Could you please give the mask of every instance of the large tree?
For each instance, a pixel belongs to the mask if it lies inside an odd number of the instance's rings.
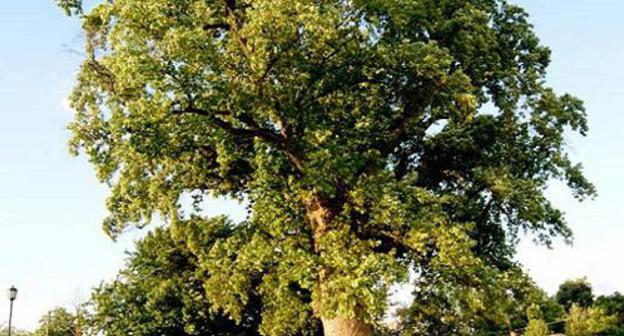
[[[388,287],[408,280],[408,273],[432,279],[453,279],[465,303],[489,310],[489,314],[504,319],[497,307],[506,298],[484,291],[508,276],[518,231],[529,232],[546,245],[555,237],[572,238],[562,214],[543,194],[551,179],[563,180],[580,200],[595,192],[565,151],[565,131],[588,132],[583,104],[571,95],[557,95],[544,82],[551,52],[540,44],[523,10],[502,0],[109,0],[83,13],[77,0],[60,0],[67,11],[81,15],[86,37],[86,54],[71,101],[76,113],[71,127],[73,152],[84,152],[95,167],[99,178],[111,186],[105,229],[114,237],[130,225],[145,226],[157,214],[185,240],[205,270],[204,286],[213,308],[239,321],[251,287],[256,287],[263,303],[261,332],[269,336],[295,333],[312,315],[321,319],[326,335],[368,335],[384,313]],[[215,232],[216,243],[210,248],[197,243],[197,227],[211,226],[215,220],[206,216],[201,200],[215,195],[245,200],[250,213],[235,236],[221,237]],[[183,199],[193,198],[192,208]]]

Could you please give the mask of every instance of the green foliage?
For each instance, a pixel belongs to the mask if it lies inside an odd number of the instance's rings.
[[[61,307],[57,307],[42,317],[38,327],[34,334],[36,336],[77,336],[81,335],[82,329],[82,320],[80,320],[77,314],[74,314]]]
[[[524,335],[527,336],[546,336],[550,335],[550,331],[546,323],[541,319],[536,319],[532,320],[529,320],[528,324],[525,330],[524,331]]]
[[[260,302],[250,287],[249,299],[240,312],[241,320],[239,325],[221,314],[211,311],[210,302],[203,287],[202,275],[199,271],[199,261],[189,252],[185,245],[172,239],[169,231],[159,228],[137,243],[136,252],[132,253],[125,268],[121,272],[115,281],[103,284],[94,291],[90,303],[91,317],[89,321],[90,328],[93,333],[111,336],[132,334],[137,336],[160,335],[256,335],[260,321]],[[230,235],[232,228],[222,220],[214,224],[214,229],[219,231],[223,235]],[[204,235],[207,240],[199,242],[204,248],[210,248],[214,243],[214,238]],[[301,332],[313,331],[314,321],[306,321],[308,329]]]
[[[262,302],[261,333],[268,335],[292,335],[313,317],[351,319],[374,325],[383,317],[389,287],[407,281],[410,271],[428,280],[439,295],[447,289],[465,309],[501,322],[508,320],[506,291],[517,275],[512,259],[519,230],[532,232],[540,243],[550,244],[554,237],[572,238],[562,214],[543,194],[550,179],[564,180],[579,199],[594,195],[594,188],[567,155],[564,138],[568,130],[584,135],[588,127],[582,102],[569,95],[556,95],[544,82],[550,51],[540,44],[523,10],[502,0],[378,0],[374,1],[304,0],[104,0],[81,17],[87,38],[85,59],[70,101],[76,112],[72,125],[71,151],[86,153],[100,179],[111,186],[105,229],[113,238],[131,225],[145,226],[157,215],[168,222],[198,260],[199,274],[212,312],[222,312],[241,323],[253,287]],[[223,234],[222,220],[207,218],[201,200],[211,196],[226,196],[248,201],[249,217],[231,234]],[[192,208],[181,201],[190,195],[195,201]],[[210,248],[203,244],[208,238],[215,243]]]
[[[530,306],[527,310],[528,324],[524,332],[524,336],[546,336],[550,335],[549,329],[543,318],[540,307],[534,304]]]
[[[598,335],[612,327],[616,322],[616,317],[611,315],[607,315],[605,311],[601,308],[597,307],[583,308],[576,304],[573,304],[566,319],[565,335],[570,336],[593,336]]]
[[[82,1],[80,0],[55,0],[58,6],[65,11],[66,15],[70,16],[73,15],[77,15],[82,14]]]
[[[616,324],[611,328],[606,331],[605,334],[613,336],[620,336],[624,335],[624,296],[618,292],[614,293],[614,294],[606,296],[600,296],[595,300],[594,306],[603,309],[607,314],[615,316],[617,320]]]
[[[569,280],[560,285],[558,292],[556,294],[556,301],[560,304],[568,311],[575,304],[582,308],[590,307],[594,301],[593,291],[591,285],[586,278],[581,278],[574,280]]]
[[[11,335],[14,336],[33,336],[33,334],[27,331],[19,330],[12,328],[12,332]],[[8,327],[4,327],[0,329],[0,335],[4,336],[7,335],[8,335]]]
[[[418,282],[413,305],[401,313],[403,334],[408,335],[420,334],[435,335],[487,335],[508,330],[524,329],[530,321],[529,310],[532,314],[540,316],[537,319],[549,322],[557,321],[563,317],[564,313],[563,309],[540,289],[518,268],[514,268],[487,283],[478,279],[473,279],[468,283],[462,283],[463,279],[444,277],[440,274],[434,276],[422,276]],[[491,279],[488,275],[481,279]],[[427,281],[431,278],[438,282]]]

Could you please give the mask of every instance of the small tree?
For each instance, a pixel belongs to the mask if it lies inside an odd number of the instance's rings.
[[[550,334],[550,331],[546,323],[543,319],[539,306],[535,305],[531,305],[527,310],[528,324],[525,330],[525,336],[546,336]]]
[[[81,336],[82,334],[80,328],[77,314],[74,314],[62,307],[58,307],[41,317],[38,327],[34,334],[36,336]]]

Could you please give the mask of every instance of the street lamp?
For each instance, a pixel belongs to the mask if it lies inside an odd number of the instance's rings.
[[[12,325],[13,303],[17,296],[17,294],[18,290],[13,286],[9,289],[8,294],[8,295],[10,302],[10,311],[8,329],[8,336],[11,336],[12,330]]]

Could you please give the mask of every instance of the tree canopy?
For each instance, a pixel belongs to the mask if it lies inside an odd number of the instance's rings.
[[[608,335],[617,336],[624,336],[624,295],[616,291],[614,294],[608,295],[599,296],[595,301],[594,306],[599,307],[605,311],[608,314],[616,317],[616,321],[615,325],[611,327],[608,331]]]
[[[415,299],[412,305],[400,313],[402,335],[488,335],[504,333],[505,331],[525,329],[531,323],[535,324],[556,322],[564,317],[565,311],[555,300],[551,298],[525,275],[519,267],[506,273],[506,277],[497,278],[495,284],[465,284],[452,279],[444,279],[436,284],[430,284],[419,282],[414,293]],[[493,308],[479,303],[478,299],[487,304],[496,303]]]
[[[595,307],[583,308],[576,304],[573,304],[566,319],[565,332],[567,336],[592,336],[599,335],[610,328],[613,327],[616,322],[616,317],[606,314],[605,310],[599,307]]]
[[[563,306],[567,311],[575,304],[582,308],[590,307],[594,302],[594,298],[592,286],[586,278],[579,278],[581,279],[569,280],[561,284],[556,295],[557,302]]]
[[[40,320],[39,326],[33,334],[33,336],[82,336],[85,328],[85,325],[83,320],[84,316],[79,316],[77,313],[73,313],[62,307],[57,307],[48,312],[48,314],[44,315]]]
[[[242,323],[238,325],[222,314],[211,311],[211,301],[206,298],[197,258],[188,252],[183,243],[174,241],[167,229],[157,229],[137,243],[135,252],[130,255],[126,266],[114,281],[102,284],[93,291],[88,307],[90,312],[89,327],[92,334],[101,334],[107,336],[119,336],[131,334],[137,336],[164,335],[219,335],[223,336],[258,335],[261,303],[254,292],[250,294],[251,298],[242,311]],[[300,335],[314,335],[314,331],[319,328],[318,323],[310,320],[308,327]],[[209,247],[214,241],[204,241],[204,245]],[[229,228],[223,227],[224,233]]]
[[[122,0],[102,1],[83,13],[78,0],[59,2],[70,13],[80,15],[86,36],[85,56],[71,100],[76,115],[71,127],[73,153],[85,152],[100,179],[111,187],[105,229],[114,238],[130,225],[145,226],[156,216],[171,224],[175,237],[184,240],[201,265],[203,286],[212,309],[241,322],[251,288],[256,289],[262,302],[261,334],[284,335],[296,333],[313,317],[322,319],[325,335],[369,335],[385,313],[388,288],[408,281],[410,272],[423,282],[445,286],[471,308],[504,321],[505,279],[514,276],[513,254],[519,232],[530,232],[541,243],[550,244],[555,236],[570,240],[572,235],[561,212],[543,195],[550,179],[562,180],[580,200],[594,195],[594,188],[583,176],[580,165],[570,161],[564,138],[568,130],[584,135],[588,130],[583,102],[569,94],[557,95],[544,81],[551,54],[534,33],[526,11],[503,0]],[[246,201],[250,213],[231,235],[223,235],[221,218],[211,218],[202,206],[204,198],[218,195]],[[213,237],[214,245],[205,246],[205,236]]]

